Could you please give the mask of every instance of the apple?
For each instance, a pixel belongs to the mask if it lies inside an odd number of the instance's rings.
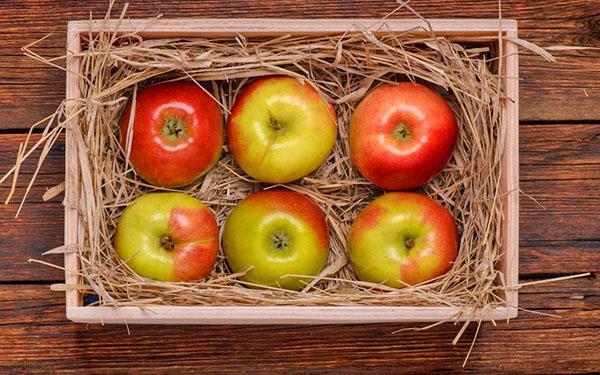
[[[232,271],[236,273],[248,270],[240,279],[251,283],[294,290],[302,289],[311,279],[300,277],[283,277],[287,275],[298,275],[315,276],[321,271],[327,262],[329,250],[329,240],[328,229],[323,212],[309,197],[293,191],[278,189],[272,189],[254,193],[247,197],[233,209],[226,221],[223,234],[223,246],[227,261]]]
[[[114,243],[117,254],[137,275],[160,281],[191,281],[203,279],[211,272],[215,263],[219,244],[217,223],[210,209],[195,198],[183,193],[150,193],[138,197],[133,204],[127,207],[118,221]]]
[[[453,110],[442,97],[424,85],[408,82],[395,84],[381,84],[367,94],[358,105],[351,118],[349,137],[352,161],[361,174],[376,185],[386,190],[408,190],[417,188],[425,184],[441,171],[450,159],[456,143],[458,128]]]
[[[360,280],[376,283],[383,283],[392,287],[398,288],[423,282],[444,274],[450,269],[457,255],[458,247],[458,237],[456,224],[449,211],[427,196],[411,192],[394,192],[378,197],[363,210],[352,224],[349,237],[349,255],[354,271]]]
[[[327,158],[333,148],[337,134],[337,120],[333,106],[326,101],[315,88],[307,82],[285,76],[267,76],[254,81],[244,88],[232,107],[227,126],[227,136],[230,149],[235,160],[248,175],[261,182],[276,183],[287,183],[305,176],[317,169]]]
[[[128,151],[127,143],[130,142],[130,162],[139,176],[153,185],[173,188],[187,185],[195,181],[213,167],[220,157],[223,144],[223,125],[221,113],[216,101],[195,83],[185,81],[156,84],[142,89],[137,93],[135,103],[135,113],[130,140],[127,139],[133,102],[130,100],[126,106],[120,120],[120,140],[123,150]]]

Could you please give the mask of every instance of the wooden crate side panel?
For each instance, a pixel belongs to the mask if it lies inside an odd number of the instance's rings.
[[[69,27],[82,33],[89,32],[91,26],[92,31],[107,30],[114,30],[117,25],[120,32],[139,32],[143,36],[156,38],[169,37],[231,36],[239,33],[249,36],[268,36],[276,34],[305,35],[317,35],[340,34],[348,31],[375,30],[384,23],[389,30],[400,32],[411,30],[424,33],[430,27],[438,33],[446,35],[467,35],[471,36],[484,35],[495,36],[501,26],[503,31],[516,29],[516,20],[502,20],[502,24],[496,19],[436,19],[426,22],[416,19],[387,19],[383,22],[377,19],[256,19],[126,19],[121,22],[117,20],[86,20],[69,22]]]
[[[79,233],[82,228],[78,212],[79,198],[79,189],[78,152],[73,132],[69,128],[79,126],[77,117],[71,120],[66,130],[65,149],[65,225],[64,237],[66,245],[79,244]],[[69,28],[67,34],[67,54],[71,56],[66,59],[67,76],[66,81],[66,96],[68,108],[73,108],[74,101],[80,98],[79,80],[76,74],[79,70],[79,59],[71,55],[78,54],[81,50],[81,43],[79,30]],[[65,255],[65,284],[70,285],[75,285],[79,282],[77,274],[79,271],[78,258],[77,254],[67,251]],[[80,306],[80,297],[77,289],[66,290],[66,307]]]
[[[504,259],[500,266],[505,276],[507,286],[513,286],[518,284],[519,238],[519,143],[518,134],[519,130],[518,97],[518,80],[519,76],[518,65],[518,46],[512,42],[504,39],[504,53],[506,57],[503,72],[506,91],[508,98],[504,110],[504,117],[506,124],[506,132],[505,147],[502,159],[502,168],[501,189],[505,197],[503,209],[504,218],[502,228]],[[518,304],[518,289],[506,290],[507,306],[514,309],[516,317]],[[517,30],[507,31],[507,36],[514,40],[518,35]]]
[[[404,322],[436,322],[442,320],[455,321],[459,313],[456,309],[444,307],[310,307],[281,306],[271,307],[212,306],[198,307],[176,307],[158,306],[145,308],[131,307],[71,307],[67,308],[67,316],[71,321],[83,323],[149,324],[338,324],[361,323]],[[477,311],[467,311],[458,321],[473,320],[502,320],[510,318],[510,311],[504,307],[483,312]]]

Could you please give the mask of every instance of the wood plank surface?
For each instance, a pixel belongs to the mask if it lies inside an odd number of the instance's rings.
[[[93,368],[97,371],[126,371],[130,369],[161,372],[176,371],[195,372],[202,368],[202,373],[237,371],[249,365],[255,371],[288,373],[307,372],[316,373],[326,372],[363,373],[367,371],[392,372],[400,368],[404,371],[421,372],[425,369],[452,371],[460,368],[475,333],[475,324],[468,328],[463,338],[455,347],[450,343],[461,327],[450,324],[416,334],[409,332],[392,335],[393,330],[412,326],[395,324],[323,326],[304,327],[298,326],[216,326],[196,327],[130,326],[130,336],[124,326],[110,326],[90,325],[85,328],[64,322],[63,311],[64,298],[62,293],[50,293],[44,285],[9,285],[0,287],[0,313],[4,314],[0,327],[0,348],[6,359],[0,363],[0,369],[43,372],[50,368],[57,370],[71,370],[79,368]],[[495,371],[524,372],[528,369],[544,369],[545,373],[597,370],[597,349],[600,344],[600,328],[598,324],[600,285],[594,277],[555,284],[542,285],[523,291],[520,297],[523,303],[545,313],[562,314],[562,318],[549,318],[527,313],[508,324],[499,321],[497,328],[487,324],[479,333],[479,341],[472,354],[470,369],[476,367],[478,371]],[[587,289],[586,295],[579,295],[580,289]],[[160,345],[155,344],[160,336]]]
[[[212,373],[227,372],[334,373],[459,372],[477,327],[473,323],[455,347],[450,343],[461,327],[449,323],[428,331],[390,335],[393,331],[410,325],[276,326],[223,326],[201,327],[132,326],[130,336],[125,326],[76,325],[64,320],[64,293],[49,291],[50,284],[63,281],[62,271],[26,262],[31,257],[62,265],[62,256],[39,257],[42,252],[63,244],[63,222],[62,195],[44,203],[40,197],[46,190],[64,179],[64,146],[62,139],[49,156],[18,219],[14,220],[19,200],[36,165],[33,159],[25,163],[13,203],[0,207],[0,373],[99,372],[129,372],[133,370],[156,373],[191,372]],[[591,272],[591,277],[526,287],[520,291],[520,307],[563,317],[559,319],[522,312],[513,322],[483,325],[466,368],[469,372],[548,373],[600,372],[600,138],[600,50],[557,52],[558,62],[552,65],[529,53],[521,54],[520,129],[521,212],[520,223],[520,281],[527,283],[572,273]],[[21,55],[21,46],[54,31],[37,49],[48,57],[64,54],[66,21],[103,15],[107,2],[31,0],[4,0],[0,6],[0,176],[14,164],[14,156],[28,126],[52,112],[64,95],[64,73],[49,69]],[[133,0],[128,14],[133,18],[163,13],[165,17],[382,17],[397,6],[395,1],[376,2],[368,0],[235,1]],[[542,45],[580,45],[600,48],[600,7],[596,0],[528,1],[503,1],[502,17],[519,19],[520,36]],[[410,5],[427,17],[497,17],[497,0],[435,1],[412,1]],[[10,185],[0,185],[0,202],[6,197]],[[403,10],[395,17],[411,17]],[[117,1],[115,17],[123,2]]]
[[[64,97],[64,74],[60,71],[46,68],[22,55],[19,48],[53,31],[51,36],[39,46],[39,52],[49,56],[64,55],[66,24],[71,19],[88,19],[91,10],[95,17],[102,17],[107,7],[104,1],[91,2],[75,0],[57,2],[34,0],[21,1],[5,1],[0,8],[0,27],[4,35],[0,40],[0,68],[4,72],[0,77],[0,118],[10,117],[11,121],[0,122],[0,129],[23,129],[34,121],[51,113]],[[521,55],[521,76],[520,99],[522,120],[600,120],[600,106],[595,104],[600,98],[600,50],[556,52],[558,63],[549,64],[528,52]],[[224,2],[213,0],[200,2],[151,0],[132,2],[128,13],[129,17],[147,17],[161,13],[166,17],[348,17],[382,17],[398,6],[395,1],[377,2],[365,0],[349,2],[340,0],[314,1],[232,1]],[[519,19],[520,36],[542,45],[575,45],[600,47],[600,14],[595,0],[574,0],[557,2],[514,0],[503,2],[503,17]],[[442,6],[433,0],[410,3],[418,12],[429,17],[498,17],[498,2],[493,0],[444,2]],[[398,12],[397,17],[412,17],[408,10]],[[117,16],[120,7],[116,6],[113,15]],[[23,25],[27,25],[27,33],[22,32]]]

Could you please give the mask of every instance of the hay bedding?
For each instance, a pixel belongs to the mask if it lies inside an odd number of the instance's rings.
[[[384,18],[379,24],[355,33],[322,37],[283,36],[271,38],[246,38],[240,35],[230,39],[161,39],[145,40],[137,34],[118,35],[116,30],[108,30],[86,38],[81,58],[80,85],[83,98],[75,103],[64,102],[55,113],[34,126],[46,125],[40,140],[31,146],[29,139],[20,149],[15,166],[0,182],[13,175],[13,191],[21,162],[35,150],[42,148],[38,172],[46,154],[74,116],[80,115],[79,125],[73,129],[79,152],[81,183],[80,202],[65,202],[77,206],[83,218],[84,242],[74,249],[70,244],[55,252],[76,251],[80,259],[82,284],[68,287],[99,295],[99,305],[135,306],[168,305],[185,306],[330,305],[450,306],[463,312],[502,305],[503,274],[496,267],[501,255],[502,198],[499,190],[501,154],[504,132],[501,110],[504,100],[501,84],[499,51],[492,51],[493,43],[477,40],[469,47],[424,29],[395,33],[388,32]],[[331,236],[331,252],[326,269],[300,292],[247,285],[229,272],[221,251],[216,267],[206,280],[189,283],[165,283],[139,278],[116,256],[112,243],[115,227],[124,208],[143,193],[166,190],[148,185],[136,176],[127,158],[129,150],[119,146],[117,122],[126,101],[144,86],[161,81],[186,79],[196,81],[221,104],[225,118],[241,88],[254,77],[271,74],[286,74],[317,87],[337,109],[339,134],[333,153],[315,173],[285,187],[306,194],[315,200],[326,213]],[[353,273],[346,254],[346,238],[351,223],[366,205],[382,192],[360,176],[349,160],[348,125],[353,109],[368,90],[381,82],[407,81],[421,82],[436,90],[450,102],[457,116],[460,130],[456,149],[445,170],[421,190],[450,210],[456,219],[460,230],[460,250],[452,271],[431,282],[399,289],[358,281]],[[218,165],[195,184],[182,190],[204,201],[214,212],[221,228],[230,210],[249,193],[274,186],[256,183],[235,165],[226,147]],[[56,67],[57,59],[46,59],[32,52],[31,45],[23,49],[30,56]]]
[[[430,33],[418,36],[416,30],[392,34],[381,23],[376,34],[370,31],[327,37],[282,36],[275,38],[247,39],[240,35],[234,39],[174,39],[144,40],[136,34],[118,36],[112,29],[88,38],[80,55],[82,99],[73,106],[80,114],[78,145],[84,156],[80,158],[82,195],[79,207],[84,218],[85,240],[78,252],[82,264],[81,275],[99,297],[102,305],[319,305],[380,305],[451,306],[459,309],[488,307],[503,303],[497,292],[502,286],[502,276],[495,266],[500,256],[501,200],[499,190],[502,125],[500,110],[502,99],[500,79],[490,58],[489,48],[479,46],[470,49]],[[117,121],[126,101],[144,86],[160,81],[186,79],[194,80],[219,101],[226,117],[241,88],[252,78],[270,74],[286,74],[317,87],[329,101],[335,104],[338,116],[339,134],[333,153],[315,173],[285,187],[311,196],[326,213],[331,235],[331,250],[328,264],[321,274],[299,292],[270,288],[251,288],[229,272],[222,253],[214,270],[206,280],[192,283],[165,283],[139,278],[116,256],[112,243],[115,226],[123,209],[143,193],[165,190],[149,186],[137,177],[128,161],[128,150],[119,145]],[[450,101],[459,119],[460,129],[457,147],[448,167],[422,191],[449,208],[457,220],[461,232],[460,253],[451,272],[433,282],[399,290],[356,280],[346,254],[348,228],[360,211],[375,197],[383,193],[356,173],[349,158],[348,125],[352,110],[368,90],[381,82],[394,82],[403,80],[419,81],[437,90]],[[243,173],[226,150],[218,165],[199,181],[183,190],[206,203],[213,211],[221,228],[231,209],[248,194],[271,186],[258,183]]]

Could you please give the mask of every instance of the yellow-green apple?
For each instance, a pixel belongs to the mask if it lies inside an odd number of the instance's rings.
[[[458,247],[458,236],[455,222],[449,211],[427,196],[411,192],[392,192],[379,197],[369,204],[358,216],[351,227],[349,239],[349,255],[354,271],[360,280],[376,283],[383,283],[389,286],[398,288],[423,282],[444,274],[450,269],[457,255]]]
[[[120,120],[120,139],[123,149],[127,150],[130,142],[130,160],[139,177],[157,186],[178,187],[190,184],[211,169],[219,159],[223,144],[223,125],[220,110],[215,100],[193,82],[168,82],[147,87],[139,91],[135,99],[135,114],[130,132],[130,120],[133,101],[128,103]]]
[[[283,277],[287,275],[298,275],[315,276],[322,270],[327,261],[329,250],[329,242],[328,229],[323,212],[314,201],[302,194],[288,190],[272,189],[251,194],[233,209],[226,221],[223,234],[223,247],[229,266],[234,273],[249,270],[240,279],[256,284],[289,289],[301,289],[311,279],[306,277]]]
[[[394,84],[382,84],[373,89],[359,104],[351,117],[349,138],[353,163],[363,176],[385,190],[408,190],[417,188],[425,184],[441,171],[447,163],[455,146],[458,130],[455,116],[452,109],[442,97],[424,85],[408,82]]]
[[[227,129],[228,144],[236,161],[246,173],[259,181],[273,183],[286,183],[303,177],[315,170],[323,163],[331,152],[337,136],[337,122],[334,109],[310,83],[290,77],[282,76],[267,76],[256,80],[243,89],[233,106],[228,120]]]
[[[116,229],[115,248],[118,255],[136,273],[141,276],[161,281],[190,281],[202,279],[210,273],[215,263],[219,244],[217,223],[211,211],[197,199],[184,193],[150,193],[138,197],[133,204],[127,207],[120,218]]]

